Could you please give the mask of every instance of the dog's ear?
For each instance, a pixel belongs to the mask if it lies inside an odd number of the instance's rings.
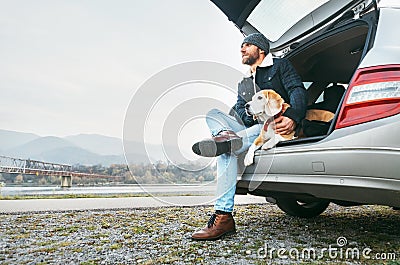
[[[266,105],[265,106],[265,112],[267,115],[272,117],[273,116],[279,113],[282,109],[282,108],[284,101],[280,95],[274,91],[273,90],[269,90],[266,97],[267,101]]]

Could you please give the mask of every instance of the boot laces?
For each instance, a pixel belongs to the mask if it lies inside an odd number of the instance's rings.
[[[215,219],[216,221],[217,214],[212,214],[212,215],[209,220],[207,224],[208,229],[209,228],[215,224]]]

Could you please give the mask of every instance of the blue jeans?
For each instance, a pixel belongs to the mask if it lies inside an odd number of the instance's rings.
[[[232,153],[226,153],[217,157],[217,199],[214,208],[217,210],[228,212],[232,212],[234,207],[234,199],[236,187],[238,168],[238,155],[248,150],[251,145],[259,134],[263,124],[257,124],[248,128],[242,124],[241,124],[233,117],[217,109],[212,109],[207,114],[206,121],[212,135],[215,136],[220,132],[224,130],[233,130],[238,136],[242,137],[243,144],[242,148]]]

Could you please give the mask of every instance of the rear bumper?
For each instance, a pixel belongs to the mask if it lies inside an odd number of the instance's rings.
[[[400,207],[400,180],[365,177],[337,176],[318,175],[298,176],[292,176],[272,174],[265,175],[259,174],[244,174],[238,182],[237,187],[237,191],[244,191],[251,194],[260,195],[268,197],[274,197],[282,195],[286,196],[291,193],[296,197],[304,196],[324,199],[354,202],[364,204],[376,204]]]

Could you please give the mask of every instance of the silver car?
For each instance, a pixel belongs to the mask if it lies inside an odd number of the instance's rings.
[[[257,151],[254,164],[244,169],[243,174],[238,174],[237,194],[252,194],[266,197],[267,201],[275,203],[287,214],[302,217],[313,217],[323,212],[330,203],[346,206],[365,204],[377,204],[391,206],[396,208],[400,207],[400,138],[400,83],[400,36],[398,27],[400,23],[400,1],[351,0],[299,1],[265,0],[258,1],[232,0],[211,0],[245,35],[255,32],[261,32],[271,40],[271,52],[274,56],[288,58],[299,73],[308,91],[310,107],[322,105],[332,99],[334,118],[323,125],[322,130],[313,134],[312,130],[306,137],[279,143],[273,150]],[[320,126],[317,121],[309,121],[308,126]],[[338,88],[332,97],[327,91]]]

